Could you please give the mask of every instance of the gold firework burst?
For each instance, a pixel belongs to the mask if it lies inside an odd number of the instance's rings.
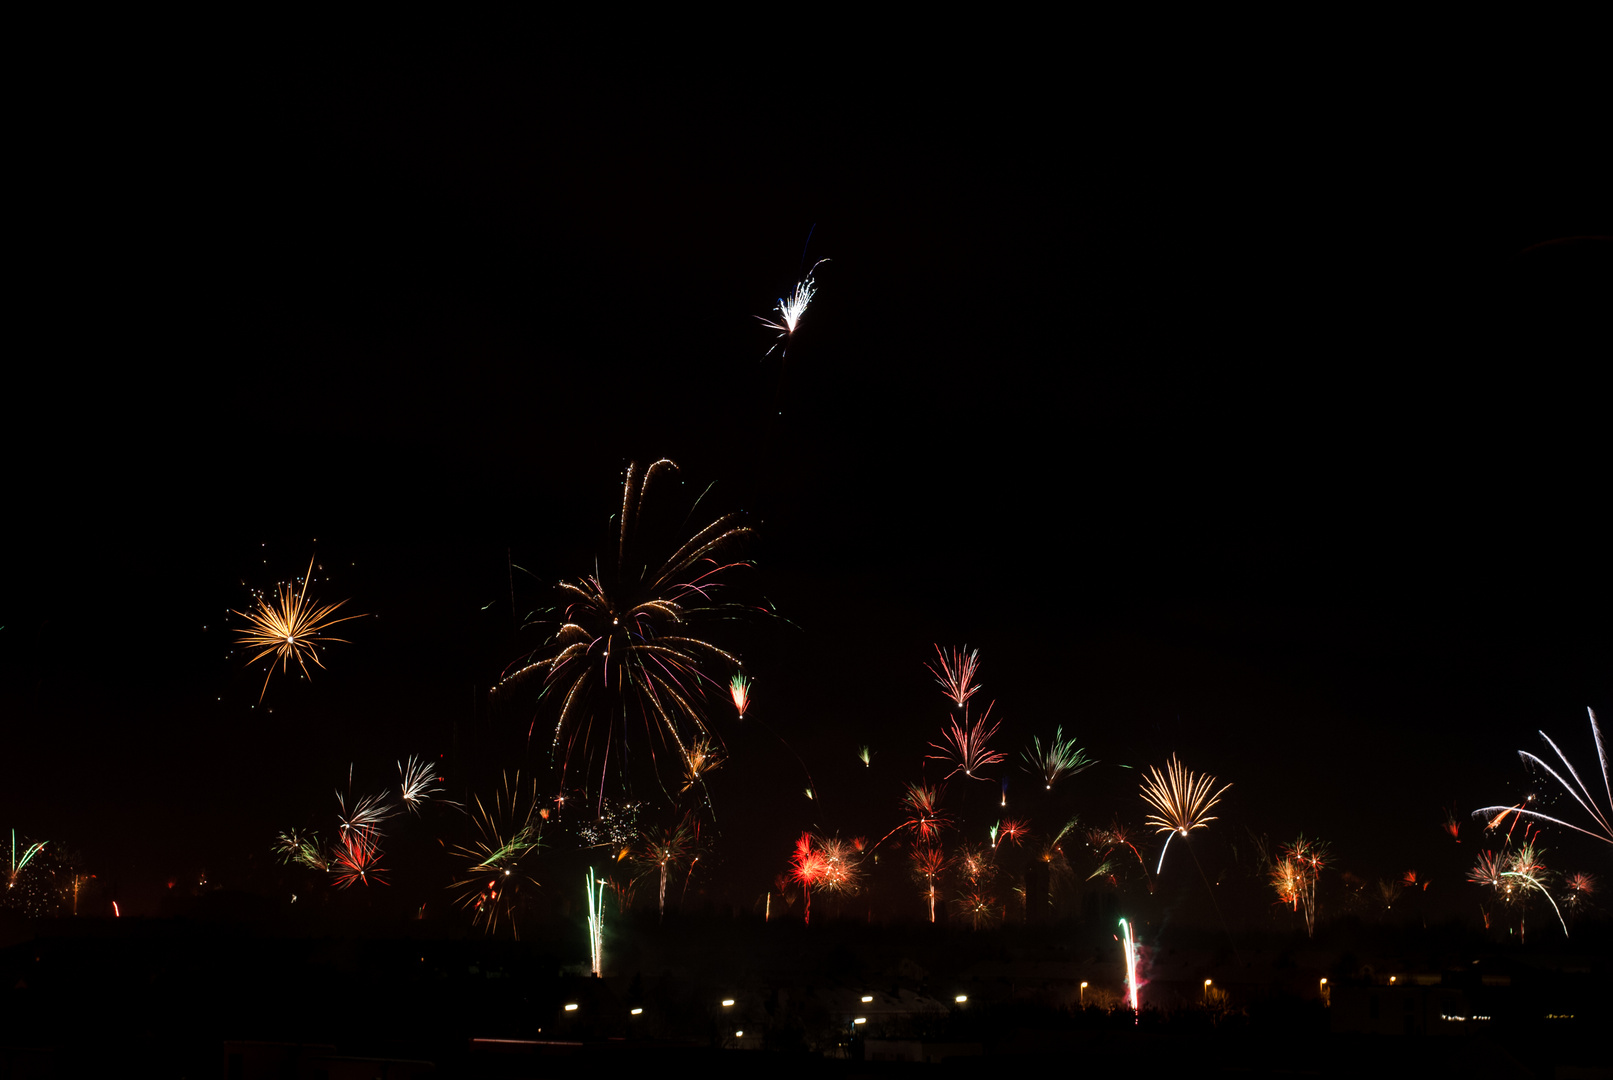
[[[324,635],[324,631],[338,623],[364,617],[361,613],[337,619],[330,618],[347,600],[324,606],[307,600],[306,592],[315,562],[311,556],[308,573],[304,577],[300,589],[294,589],[291,583],[279,583],[274,603],[260,594],[255,610],[247,612],[233,611],[247,620],[249,625],[239,630],[239,645],[262,649],[247,662],[247,667],[266,656],[275,656],[283,672],[294,658],[307,678],[310,674],[305,661],[311,659],[319,668],[324,666],[318,655],[317,643],[348,641]],[[261,703],[274,668],[272,659],[260,695]]]
[[[1207,815],[1231,784],[1211,793],[1216,777],[1206,774],[1201,776],[1185,769],[1173,753],[1167,765],[1167,775],[1162,775],[1156,767],[1150,767],[1151,775],[1142,782],[1142,798],[1159,813],[1146,817],[1145,823],[1156,827],[1156,832],[1168,832],[1185,836],[1192,830],[1204,827],[1216,817]]]

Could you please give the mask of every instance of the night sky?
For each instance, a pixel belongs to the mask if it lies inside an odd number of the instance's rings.
[[[1605,164],[1569,116],[1502,99],[1407,108],[1388,90],[1296,94],[1241,80],[1122,93],[1058,65],[909,65],[901,78],[841,66],[810,80],[787,70],[621,69],[465,46],[384,44],[55,71],[23,126],[6,440],[6,584],[0,587],[0,705],[7,767],[0,826],[76,848],[131,912],[154,913],[169,879],[256,888],[277,829],[329,817],[349,764],[375,788],[405,754],[442,754],[454,795],[547,762],[529,707],[488,705],[497,672],[543,640],[513,617],[549,602],[553,582],[586,574],[608,543],[624,465],[669,456],[704,512],[745,511],[758,531],[737,589],[783,616],[722,630],[757,680],[751,721],[721,723],[733,756],[712,782],[719,833],[705,889],[744,903],[767,887],[800,830],[883,835],[949,714],[924,665],[936,644],[977,646],[1009,756],[1059,724],[1104,764],[1070,783],[1057,814],[1141,822],[1134,771],[1171,755],[1234,784],[1201,848],[1217,857],[1252,834],[1322,836],[1361,878],[1436,872],[1454,910],[1476,911],[1459,878],[1479,841],[1467,812],[1532,790],[1515,754],[1550,732],[1589,780],[1596,769],[1585,707],[1613,718],[1605,320],[1609,250]],[[309,683],[242,669],[225,612],[302,569],[317,552],[320,596],[364,613]],[[782,363],[757,317],[823,257],[817,297]],[[975,834],[995,819],[996,786],[955,781],[949,801]],[[1550,837],[1554,869],[1601,869],[1595,841]],[[1459,853],[1438,827],[1451,806],[1465,824]],[[1010,799],[1033,782],[1014,764]]]

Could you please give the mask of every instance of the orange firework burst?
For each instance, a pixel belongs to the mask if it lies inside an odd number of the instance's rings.
[[[730,682],[730,693],[739,719],[743,720],[750,703],[750,692],[751,680],[742,673],[735,673]]]
[[[246,662],[248,666],[271,654],[279,661],[283,673],[291,660],[295,659],[306,678],[310,674],[305,661],[312,660],[318,667],[324,667],[318,653],[318,644],[329,642],[348,643],[343,639],[325,636],[323,631],[338,623],[364,617],[361,613],[337,619],[329,619],[347,600],[324,606],[307,600],[306,593],[315,563],[311,556],[308,574],[303,578],[300,589],[294,589],[291,583],[280,583],[274,604],[262,595],[258,595],[256,608],[249,612],[232,612],[247,619],[249,625],[237,631],[239,644],[262,650]],[[274,668],[271,660],[260,695],[261,703]]]

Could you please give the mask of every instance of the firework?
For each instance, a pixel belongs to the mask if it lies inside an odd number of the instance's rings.
[[[1504,859],[1494,851],[1484,850],[1479,853],[1474,866],[1467,875],[1467,880],[1472,883],[1489,886],[1499,890],[1505,886],[1501,878],[1505,863]]]
[[[15,888],[23,872],[45,847],[48,841],[36,842],[26,846],[20,858],[17,854],[17,845],[15,829],[11,833],[11,858],[6,873],[7,890]]]
[[[780,331],[778,338],[768,352],[769,356],[774,348],[778,348],[780,341],[784,342],[784,350],[781,355],[787,355],[787,346],[803,315],[816,293],[816,286],[812,275],[821,264],[829,260],[825,258],[817,261],[802,281],[798,282],[790,298],[780,298],[775,309],[780,321],[776,322],[761,316],[755,317],[766,327]]]
[[[857,893],[861,884],[860,851],[864,845],[861,840],[844,841],[837,837],[816,839],[817,851],[825,864],[818,884],[823,890],[853,895]]]
[[[373,833],[379,835],[379,824],[396,815],[396,808],[387,802],[384,795],[380,793],[365,796],[357,800],[349,811],[347,803],[349,797],[338,790],[335,794],[338,801],[339,812],[338,817],[340,834],[344,837],[353,832]]]
[[[966,643],[961,649],[954,649],[950,658],[937,643],[935,647],[939,662],[938,666],[925,665],[935,676],[945,695],[962,709],[967,702],[980,688],[974,681],[979,666],[978,650],[970,651]]]
[[[743,720],[750,704],[750,688],[753,682],[742,673],[735,673],[730,680],[730,695],[736,710],[737,717]]]
[[[1058,726],[1045,752],[1038,737],[1033,736],[1033,746],[1023,752],[1028,771],[1041,776],[1044,780],[1046,790],[1050,792],[1060,779],[1078,774],[1097,763],[1087,757],[1084,751],[1076,746],[1074,738],[1062,739],[1062,726]]]
[[[1125,918],[1121,918],[1118,923],[1123,933],[1123,954],[1126,971],[1126,983],[1130,1006],[1135,1016],[1139,1011],[1139,990],[1137,978],[1137,968],[1136,949],[1130,924]]]
[[[469,845],[456,846],[455,852],[466,864],[460,879],[449,886],[460,890],[459,905],[473,912],[473,924],[482,926],[490,933],[496,932],[501,921],[509,922],[513,936],[518,937],[514,916],[523,883],[537,884],[524,870],[523,862],[541,846],[541,820],[536,811],[537,794],[535,781],[529,795],[523,793],[518,772],[512,785],[506,774],[502,791],[495,794],[491,811],[478,795],[471,816],[480,837]]]
[[[871,760],[873,753],[868,745],[863,745],[859,747],[856,755],[858,760],[862,762],[867,767],[871,767]]]
[[[674,869],[685,864],[692,865],[698,842],[698,821],[691,815],[685,815],[676,825],[659,833],[645,832],[635,860],[645,874],[655,872],[659,877],[659,917],[664,920],[666,886],[669,874]]]
[[[606,798],[603,803],[598,817],[577,826],[577,834],[584,847],[592,848],[610,848],[619,852],[631,846],[640,834],[637,819],[645,804],[636,801],[616,802]]]
[[[909,784],[902,803],[909,813],[908,820],[900,827],[911,828],[919,841],[932,842],[942,830],[952,826],[951,818],[940,811],[939,805],[944,791],[944,786],[930,787],[917,784]]]
[[[334,848],[329,863],[333,883],[339,888],[347,888],[358,883],[368,886],[372,877],[380,884],[387,884],[379,875],[386,872],[378,863],[382,855],[377,832],[367,829],[354,829],[343,833]]]
[[[1004,754],[991,751],[988,744],[999,728],[1001,722],[988,724],[991,709],[989,705],[985,714],[971,724],[966,718],[963,726],[953,717],[950,729],[943,732],[943,742],[929,744],[942,753],[935,755],[927,755],[927,759],[953,761],[957,764],[948,776],[961,772],[972,778],[978,770],[1005,760]]]
[[[1281,902],[1288,903],[1296,912],[1303,908],[1308,936],[1314,937],[1316,910],[1316,887],[1328,857],[1328,846],[1325,842],[1310,840],[1300,836],[1297,840],[1282,847],[1273,863],[1269,878]]]
[[[1602,808],[1561,750],[1542,730],[1538,734],[1557,756],[1573,781],[1572,785],[1543,760],[1530,752],[1519,751],[1519,755],[1526,765],[1531,764],[1544,770],[1577,802],[1587,811],[1601,831],[1597,832],[1521,806],[1515,807],[1491,806],[1474,811],[1473,816],[1482,818],[1494,813],[1501,812],[1490,824],[1491,829],[1509,812],[1562,826],[1613,844],[1613,782],[1610,777],[1607,757],[1595,712],[1587,709],[1609,804],[1607,811]]]
[[[324,632],[333,625],[365,617],[361,614],[334,619],[330,618],[347,600],[325,605],[307,601],[305,594],[315,565],[311,556],[308,573],[303,578],[300,589],[294,589],[291,583],[281,583],[277,588],[277,598],[271,603],[263,594],[256,595],[256,608],[249,612],[232,612],[248,620],[248,626],[237,631],[239,645],[262,649],[247,662],[247,667],[271,653],[280,663],[283,673],[291,660],[296,660],[306,679],[310,674],[305,661],[310,660],[323,669],[318,646],[323,643],[334,642],[349,643],[344,639],[326,636]],[[274,668],[272,659],[260,695],[261,703]]]
[[[1568,908],[1571,915],[1577,915],[1582,909],[1590,906],[1596,889],[1596,878],[1590,873],[1576,873],[1566,878],[1564,882],[1565,891],[1564,898],[1564,906]]]
[[[276,839],[273,849],[283,863],[300,865],[319,872],[327,872],[330,868],[330,861],[326,854],[323,842],[317,833],[301,832],[294,829],[281,832]]]
[[[559,702],[551,750],[562,759],[562,776],[576,754],[599,763],[599,799],[601,803],[611,759],[624,760],[628,729],[642,724],[649,737],[647,757],[663,791],[668,787],[657,766],[657,748],[675,747],[679,772],[685,768],[690,745],[700,736],[714,737],[706,720],[706,687],[718,685],[707,669],[716,666],[738,669],[738,658],[696,634],[701,623],[747,610],[743,605],[714,603],[713,596],[725,585],[725,574],[744,563],[720,563],[716,558],[752,533],[735,514],[721,516],[687,539],[665,560],[647,561],[639,549],[640,526],[647,496],[661,476],[677,471],[675,463],[664,459],[643,470],[630,464],[625,477],[614,574],[600,574],[557,586],[565,603],[562,623],[551,641],[552,654],[517,665],[502,678],[493,693],[504,692],[534,675],[542,675],[541,699]]]
[[[913,867],[914,878],[925,886],[925,894],[928,900],[930,920],[933,924],[936,920],[935,902],[936,898],[936,880],[945,868],[946,859],[942,851],[935,847],[914,848],[911,858]]]
[[[433,766],[412,756],[407,761],[398,763],[401,780],[401,799],[408,812],[418,814],[421,806],[431,797],[442,793],[442,789],[430,786],[434,783],[442,781],[442,777],[432,775]]]
[[[721,767],[726,759],[724,752],[710,737],[703,734],[696,737],[685,752],[685,771],[682,792],[686,793],[697,784],[703,785],[705,776]]]
[[[804,833],[796,842],[791,858],[789,870],[790,879],[802,889],[805,913],[804,922],[810,924],[810,903],[811,889],[822,881],[827,871],[827,861],[815,847],[816,838],[809,833]]]
[[[597,978],[602,977],[603,943],[603,898],[606,882],[600,881],[596,884],[594,870],[590,866],[586,879],[586,890],[588,906],[588,924],[592,975]]]
[[[1445,821],[1442,826],[1442,830],[1450,836],[1455,842],[1460,843],[1460,827],[1459,823],[1455,817],[1453,811],[1447,810],[1445,813]]]
[[[1231,783],[1210,794],[1216,778],[1210,775],[1198,776],[1182,767],[1174,753],[1167,765],[1167,774],[1163,776],[1156,767],[1150,767],[1151,775],[1142,781],[1142,798],[1158,812],[1145,818],[1145,824],[1156,826],[1156,833],[1170,833],[1161,854],[1156,876],[1162,868],[1164,855],[1171,838],[1177,835],[1185,837],[1193,830],[1204,827],[1217,818],[1208,814]]]

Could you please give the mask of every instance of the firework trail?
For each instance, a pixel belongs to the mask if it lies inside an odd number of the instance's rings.
[[[1044,778],[1045,790],[1051,791],[1057,782],[1066,777],[1077,775],[1097,763],[1087,757],[1084,751],[1076,746],[1074,738],[1063,739],[1061,725],[1044,751],[1038,737],[1033,736],[1033,746],[1023,752],[1028,771]]]
[[[1156,876],[1162,868],[1164,856],[1171,839],[1178,835],[1185,837],[1193,830],[1204,827],[1217,818],[1208,814],[1231,783],[1210,794],[1216,778],[1211,775],[1198,776],[1182,767],[1174,753],[1167,765],[1167,774],[1163,776],[1156,767],[1150,767],[1151,775],[1142,781],[1142,799],[1157,811],[1145,819],[1145,824],[1156,826],[1156,833],[1169,833],[1156,870]]]
[[[320,668],[324,667],[319,655],[318,644],[329,642],[349,643],[344,639],[325,636],[324,632],[333,625],[365,616],[352,615],[337,619],[328,618],[348,601],[325,605],[307,601],[306,594],[315,563],[311,556],[308,572],[297,591],[290,583],[281,583],[277,588],[277,597],[273,603],[259,593],[256,606],[251,612],[233,611],[248,621],[248,626],[237,631],[239,644],[247,648],[262,648],[247,662],[246,667],[271,654],[280,662],[282,673],[293,659],[298,663],[306,679],[310,674],[305,661],[310,659]],[[274,669],[272,660],[259,696],[261,704]]]
[[[525,859],[541,847],[541,819],[537,811],[537,794],[535,780],[529,795],[523,795],[518,772],[513,787],[506,774],[502,791],[495,794],[491,811],[478,795],[471,816],[480,837],[469,845],[456,846],[455,853],[464,863],[463,876],[449,887],[461,890],[458,903],[473,913],[473,924],[483,926],[490,933],[495,933],[501,920],[510,924],[513,936],[519,937],[514,915],[522,883],[538,884],[522,870]]]
[[[726,756],[722,749],[708,736],[703,734],[695,738],[685,753],[685,764],[684,781],[681,791],[685,794],[698,784],[703,786],[707,775],[719,769],[726,760]]]
[[[739,719],[743,720],[750,704],[750,687],[752,681],[743,674],[735,672],[730,681],[730,694]]]
[[[781,357],[787,355],[788,345],[807,308],[816,294],[816,287],[813,276],[818,266],[830,259],[825,258],[817,261],[805,277],[797,284],[790,298],[780,298],[775,309],[780,321],[776,322],[766,317],[755,316],[763,325],[780,332],[773,346],[769,348],[767,356],[783,342]]]
[[[914,879],[925,886],[925,892],[929,905],[929,915],[932,925],[936,920],[936,881],[946,866],[946,859],[942,851],[935,847],[914,848],[912,856]]]
[[[602,880],[596,884],[594,870],[590,866],[586,879],[586,891],[589,911],[588,920],[592,974],[596,978],[602,977],[603,946],[603,897],[606,884]]]
[[[676,472],[676,464],[663,458],[644,470],[632,463],[626,471],[614,574],[595,575],[557,586],[566,604],[550,655],[518,665],[501,679],[493,693],[503,693],[536,674],[543,678],[539,699],[559,702],[551,750],[561,759],[562,777],[576,754],[599,762],[598,800],[602,803],[611,761],[626,758],[628,728],[642,724],[648,737],[648,760],[663,793],[670,788],[658,764],[657,746],[675,748],[679,773],[686,769],[690,745],[700,737],[717,738],[708,726],[705,704],[707,686],[720,686],[710,668],[739,669],[738,658],[697,634],[700,624],[752,610],[740,604],[714,602],[728,572],[747,563],[720,563],[718,557],[752,534],[736,514],[722,515],[681,543],[667,559],[649,561],[640,551],[640,527],[646,500],[659,478]]]
[[[1136,951],[1131,926],[1125,918],[1121,918],[1118,923],[1123,933],[1123,953],[1126,970],[1126,980],[1129,1002],[1135,1017],[1139,1014],[1139,988],[1137,978],[1137,966]]]
[[[1452,811],[1448,810],[1445,813],[1445,821],[1441,829],[1448,834],[1455,842],[1460,843],[1460,826]]]
[[[863,763],[865,767],[871,767],[871,759],[874,754],[868,745],[863,745],[859,747],[856,755],[857,759]]]
[[[1543,760],[1530,752],[1518,751],[1525,765],[1533,764],[1552,776],[1565,791],[1588,812],[1601,831],[1597,832],[1524,807],[1490,806],[1474,811],[1473,817],[1484,818],[1491,814],[1499,814],[1488,826],[1493,829],[1508,812],[1558,825],[1613,844],[1613,782],[1610,778],[1608,760],[1595,712],[1587,709],[1608,799],[1608,810],[1602,808],[1561,750],[1543,731],[1538,732],[1542,739],[1557,755],[1567,773],[1575,781],[1572,785]]]

